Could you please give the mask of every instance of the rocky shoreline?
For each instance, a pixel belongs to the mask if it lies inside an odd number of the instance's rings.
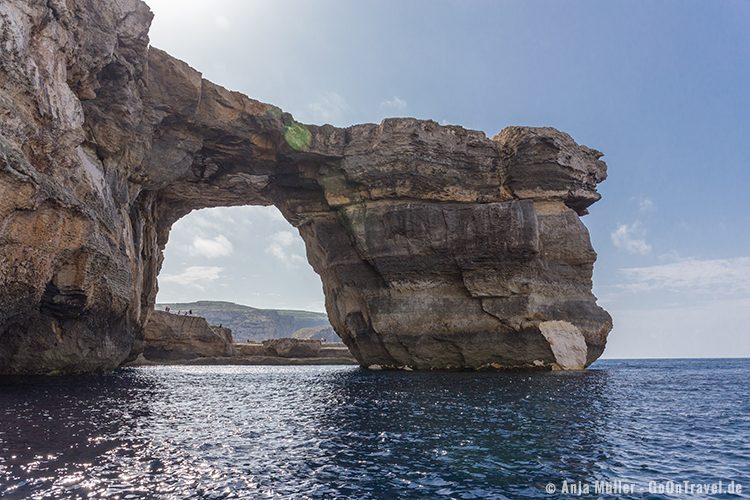
[[[157,366],[166,365],[204,365],[208,366],[221,365],[238,365],[281,366],[288,365],[292,366],[315,365],[360,365],[350,354],[343,356],[320,357],[300,358],[284,358],[276,356],[242,356],[220,357],[204,357],[184,360],[162,361],[151,361],[140,358],[122,365],[124,367]]]
[[[308,365],[331,364],[359,364],[344,344],[323,342],[318,340],[287,338],[271,339],[260,342],[234,342],[231,330],[222,326],[210,325],[204,317],[159,311],[153,311],[144,331],[143,345],[139,347],[139,354],[123,366],[177,365]]]

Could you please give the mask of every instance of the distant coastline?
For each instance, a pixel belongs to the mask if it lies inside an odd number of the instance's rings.
[[[254,341],[259,341],[276,338],[287,338],[314,339],[331,342],[337,342],[341,341],[334,331],[325,313],[300,310],[274,309],[263,309],[226,301],[201,300],[190,302],[166,302],[156,304],[155,309],[163,311],[167,308],[174,313],[191,311],[193,315],[204,317],[210,324],[223,326],[232,330],[233,337],[237,342]]]
[[[176,309],[171,306],[164,306],[164,310],[156,310],[152,312],[143,334],[142,344],[138,350],[139,354],[128,360],[124,366],[172,365],[304,365],[358,364],[343,342],[333,343],[313,338],[286,337],[265,339],[261,341],[236,342],[231,329],[222,324],[212,325],[187,303],[188,309]]]

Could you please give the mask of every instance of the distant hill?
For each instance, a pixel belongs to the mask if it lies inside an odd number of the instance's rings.
[[[187,303],[160,303],[156,305],[156,310],[164,310],[168,305],[172,312],[192,310],[194,315],[205,317],[210,324],[219,325],[230,328],[236,342],[241,342],[249,340],[256,341],[285,337],[312,338],[333,342],[341,342],[340,338],[334,332],[325,313],[294,310],[260,309],[230,302],[218,301],[199,301]]]

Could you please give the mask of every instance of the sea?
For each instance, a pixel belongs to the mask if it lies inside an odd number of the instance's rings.
[[[702,360],[601,360],[582,372],[376,372],[349,366],[169,366],[120,369],[104,376],[0,379],[0,498],[354,498],[358,499],[433,498],[750,498],[750,359],[706,359]]]

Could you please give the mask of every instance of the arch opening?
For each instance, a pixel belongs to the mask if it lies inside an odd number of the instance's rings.
[[[164,260],[158,277],[159,289],[157,296],[157,304],[194,302],[200,300],[232,302],[263,309],[303,310],[325,314],[324,298],[320,278],[308,264],[304,242],[295,228],[272,206],[243,206],[239,207],[221,207],[196,210],[178,220],[172,227],[164,253]]]
[[[179,219],[171,226],[158,279],[156,303],[144,327],[143,341],[135,346],[139,352],[134,354],[134,364],[171,362],[188,363],[218,362],[229,363],[352,363],[349,352],[333,329],[325,311],[323,291],[320,279],[307,261],[305,244],[298,232],[274,206],[217,207],[195,210]]]

